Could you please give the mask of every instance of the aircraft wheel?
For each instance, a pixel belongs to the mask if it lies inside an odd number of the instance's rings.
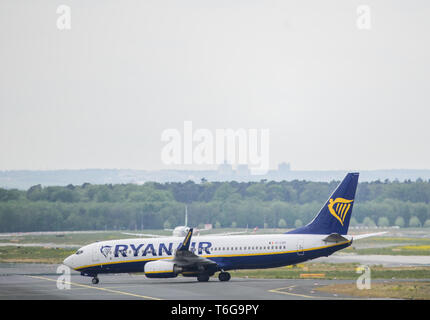
[[[197,280],[200,282],[207,282],[209,279],[209,275],[205,274],[200,274],[197,276]]]
[[[229,281],[231,277],[231,275],[227,272],[221,272],[218,277],[220,281]]]
[[[94,284],[98,284],[99,283],[99,279],[96,277],[95,276],[92,280],[93,285]]]

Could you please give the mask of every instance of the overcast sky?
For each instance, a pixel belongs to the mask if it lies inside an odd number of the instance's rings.
[[[161,141],[161,133],[168,128],[183,131],[184,121],[192,121],[194,129],[270,129],[270,165],[275,168],[279,162],[286,161],[296,170],[359,170],[401,168],[430,169],[430,43],[430,4],[428,0],[330,1],[244,1],[227,0],[137,1],[45,1],[1,0],[0,5],[0,170],[33,169],[125,168],[138,169],[169,169],[161,160],[160,153],[166,143]],[[57,9],[62,3],[71,7],[71,30],[59,30]],[[370,29],[360,29],[357,24],[364,16],[356,9],[363,4],[369,7]],[[202,165],[183,166],[183,168],[203,169]]]

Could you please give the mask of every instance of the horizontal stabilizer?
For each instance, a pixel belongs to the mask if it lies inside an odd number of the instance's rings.
[[[387,233],[387,231],[383,231],[385,232],[372,233],[368,234],[354,235],[352,235],[353,239],[356,240],[357,240],[369,237],[381,235]]]
[[[323,241],[328,242],[333,242],[335,243],[340,242],[347,241],[349,240],[337,233],[333,233],[323,239]]]

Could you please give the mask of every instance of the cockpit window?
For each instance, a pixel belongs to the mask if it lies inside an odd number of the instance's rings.
[[[83,250],[79,250],[74,254],[78,255],[83,253]]]

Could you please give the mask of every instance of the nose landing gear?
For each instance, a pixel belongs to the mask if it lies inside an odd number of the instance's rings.
[[[93,273],[81,272],[81,276],[93,277],[92,278],[92,284],[98,284],[99,282],[99,278],[98,280],[97,274]]]

